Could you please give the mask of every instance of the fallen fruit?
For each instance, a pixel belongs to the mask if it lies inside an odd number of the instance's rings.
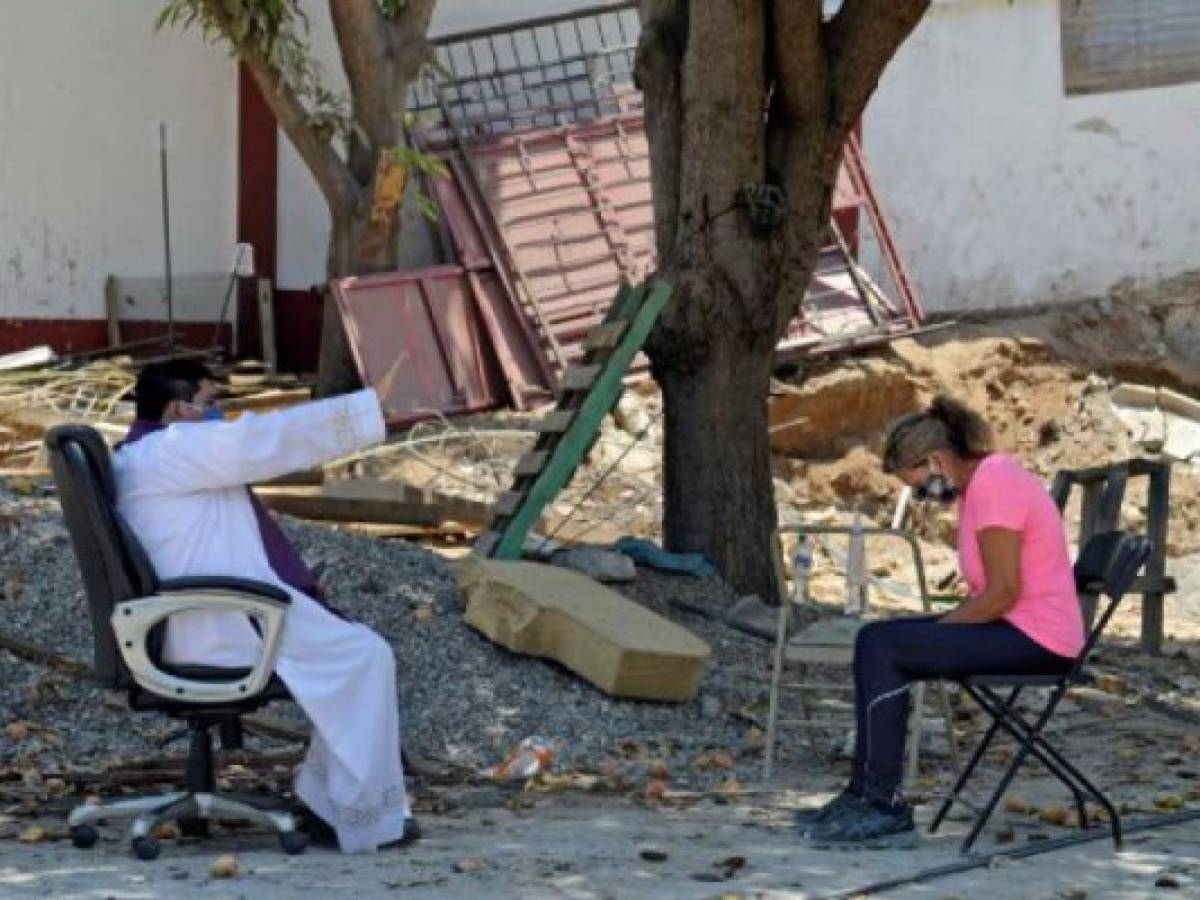
[[[239,864],[236,856],[229,854],[224,854],[214,859],[209,868],[209,873],[211,877],[219,879],[230,879],[236,877],[239,872]]]

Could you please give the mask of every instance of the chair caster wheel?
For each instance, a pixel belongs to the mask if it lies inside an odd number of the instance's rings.
[[[159,856],[160,848],[158,842],[151,838],[146,836],[141,836],[133,839],[131,843],[131,848],[135,856],[140,859],[146,861],[150,861],[155,859]]]
[[[308,835],[300,831],[292,831],[288,832],[281,832],[278,837],[281,848],[288,855],[296,855],[304,852],[308,844]]]
[[[97,829],[89,825],[81,825],[77,826],[73,826],[69,829],[69,833],[73,846],[80,849],[87,849],[93,847],[97,842],[99,837]]]

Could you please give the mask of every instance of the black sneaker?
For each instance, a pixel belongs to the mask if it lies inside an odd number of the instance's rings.
[[[826,821],[832,817],[840,814],[843,810],[851,807],[861,802],[859,795],[847,787],[831,800],[819,807],[810,809],[798,810],[794,815],[795,825],[803,831],[810,826]]]
[[[405,819],[403,834],[401,837],[395,840],[382,845],[378,849],[400,849],[411,845],[417,842],[421,837],[421,830],[417,821],[414,817],[410,816]]]
[[[816,844],[851,846],[865,846],[884,840],[913,834],[915,829],[911,807],[901,804],[890,808],[864,800],[852,807],[845,808],[842,813],[808,827],[804,834],[806,841]]]

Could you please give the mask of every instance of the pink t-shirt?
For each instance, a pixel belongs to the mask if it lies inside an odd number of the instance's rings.
[[[1056,654],[1074,658],[1084,646],[1084,630],[1064,528],[1061,516],[1043,484],[1008,454],[994,453],[982,459],[959,502],[958,549],[960,567],[972,596],[984,591],[986,578],[976,534],[981,530],[995,526],[1021,533],[1021,589],[1016,602],[1004,618],[1038,644]]]

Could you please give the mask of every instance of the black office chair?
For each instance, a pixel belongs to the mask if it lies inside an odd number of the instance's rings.
[[[158,578],[138,541],[115,508],[116,488],[108,448],[95,430],[81,425],[63,425],[48,431],[45,441],[65,520],[80,567],[93,626],[95,667],[99,681],[107,687],[127,690],[131,709],[161,711],[184,722],[191,737],[183,792],[78,806],[69,815],[70,834],[75,847],[92,847],[99,837],[93,822],[132,817],[132,850],[140,859],[155,859],[160,849],[151,832],[160,822],[177,821],[188,834],[206,834],[209,820],[248,821],[275,831],[285,853],[302,853],[308,840],[287,808],[266,798],[236,799],[215,790],[213,728],[218,730],[224,749],[239,749],[243,743],[240,716],[275,700],[291,699],[284,684],[272,673],[290,600],[286,592],[272,585],[233,577]],[[262,654],[252,668],[229,668],[167,664],[161,657],[167,618],[175,613],[199,609],[237,612],[249,616],[262,638]]]
[[[958,682],[994,720],[931,823],[930,832],[935,833],[996,735],[1001,729],[1017,741],[1019,750],[962,844],[961,853],[968,853],[1023,762],[1032,754],[1073,793],[1080,829],[1089,827],[1084,795],[1093,797],[1107,812],[1115,848],[1120,849],[1122,837],[1119,813],[1106,796],[1042,734],[1045,727],[1070,686],[1080,681],[1081,670],[1119,604],[1152,551],[1149,539],[1115,530],[1093,536],[1082,549],[1074,567],[1077,593],[1083,594],[1104,593],[1109,602],[1092,629],[1081,652],[1066,671],[1060,675],[967,677]],[[1018,697],[1025,688],[1051,688],[1048,700],[1032,723],[1014,708]],[[1010,689],[1006,697],[1001,697],[995,689]]]

